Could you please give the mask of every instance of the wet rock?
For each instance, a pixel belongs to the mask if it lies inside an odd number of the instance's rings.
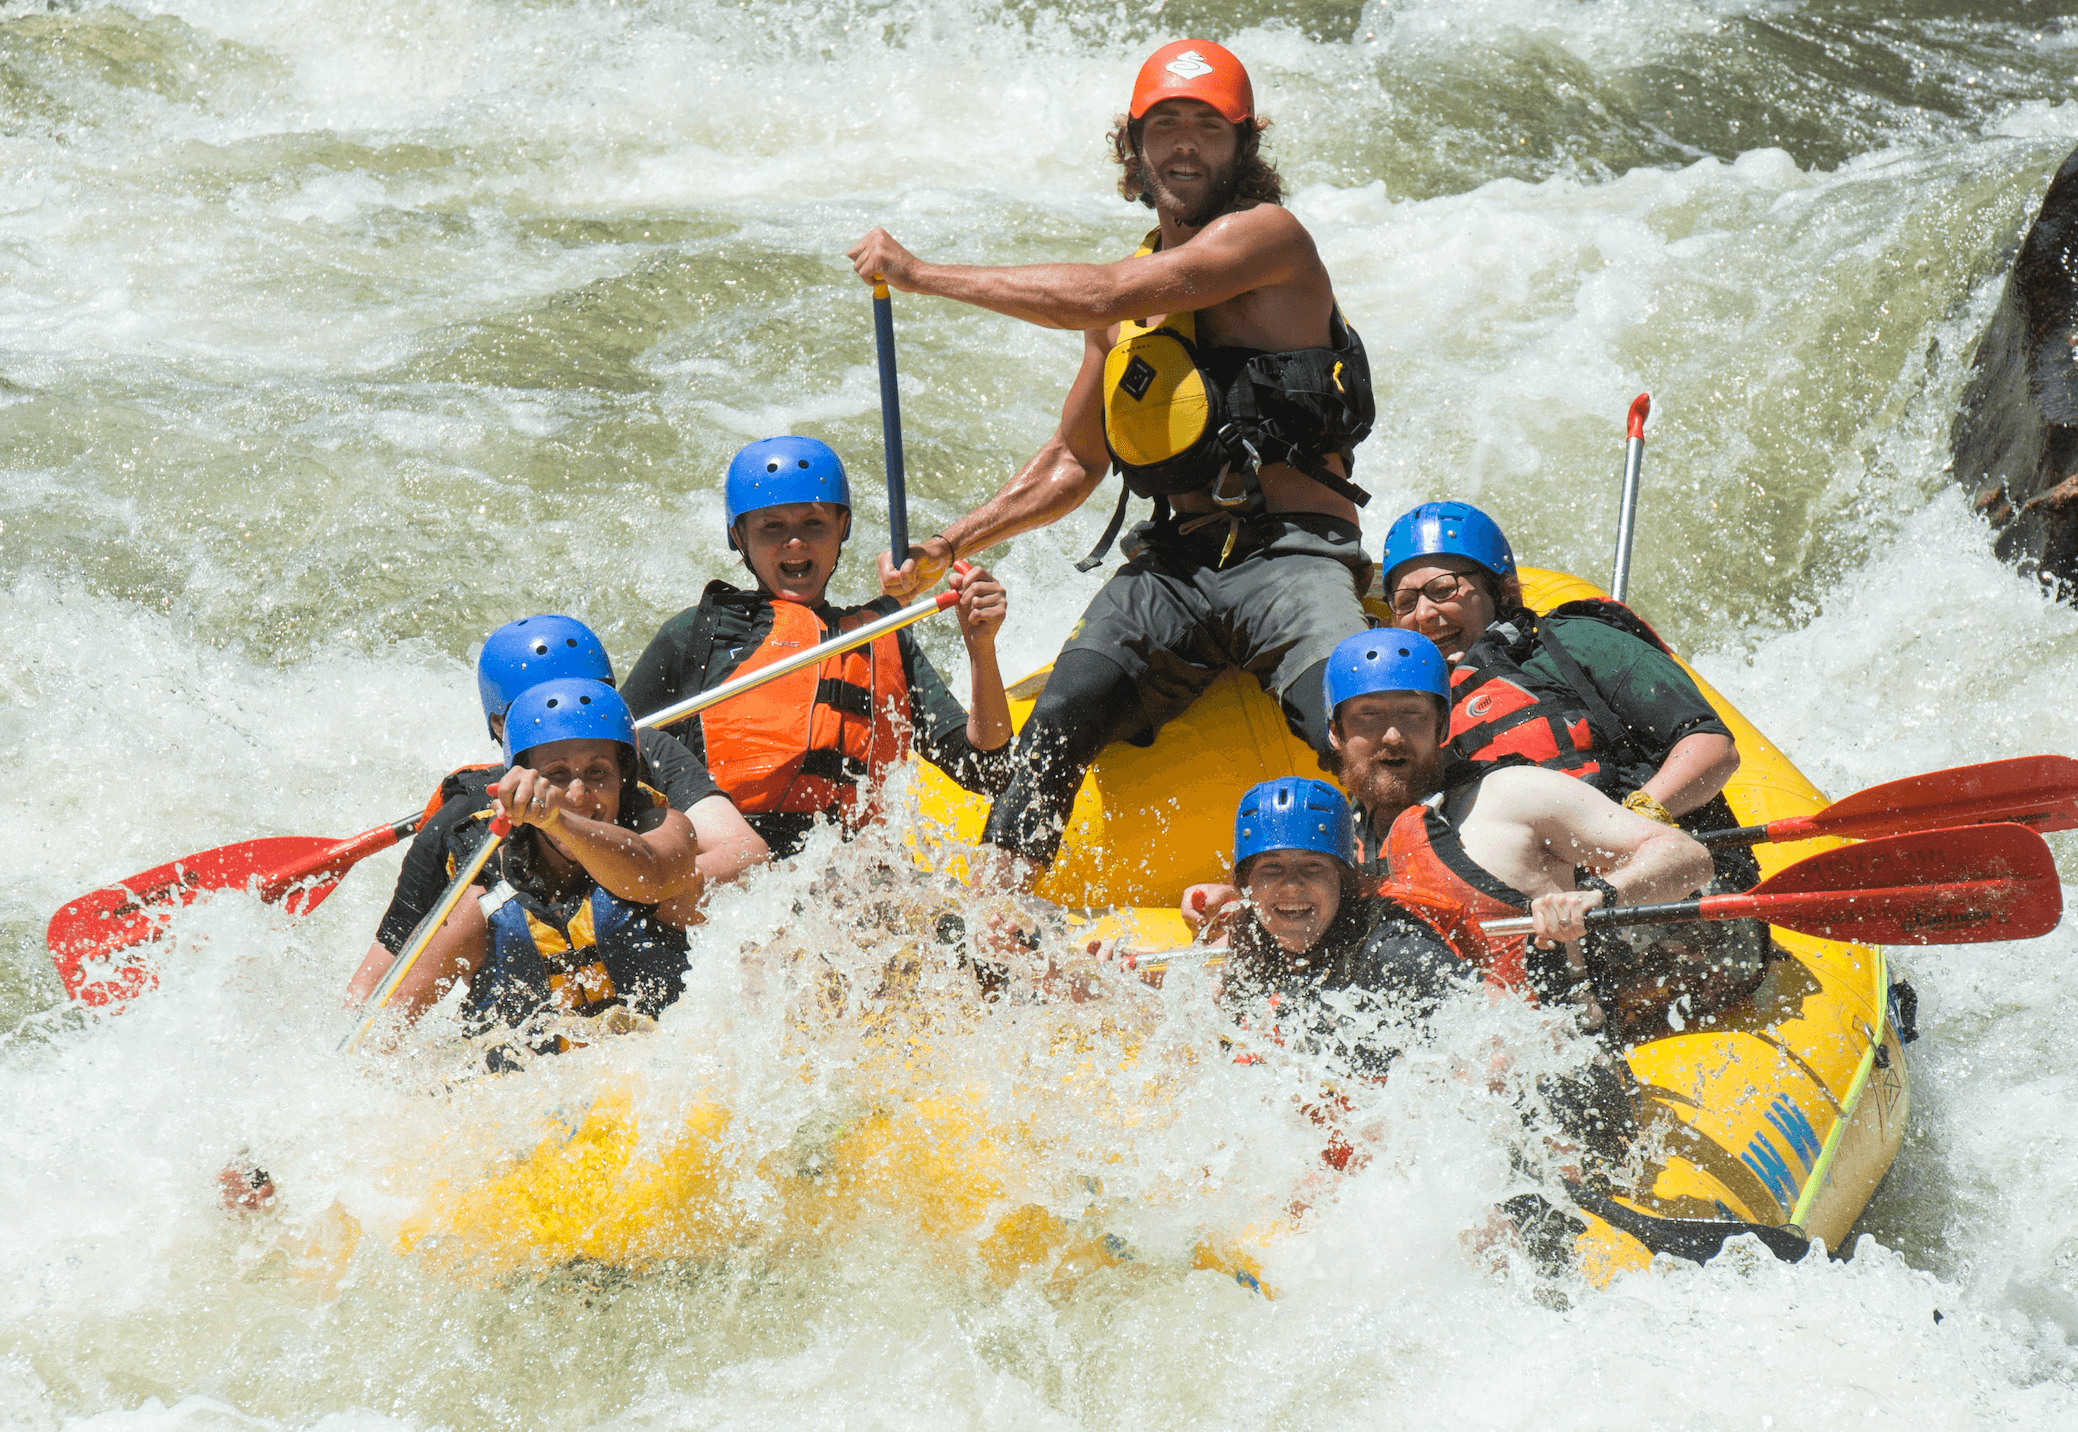
[[[1996,530],[1996,554],[2034,574],[2066,600],[2078,599],[2078,150],[2061,165],[2020,248],[1995,313],[1977,343],[1970,376],[1951,430],[1952,470]]]

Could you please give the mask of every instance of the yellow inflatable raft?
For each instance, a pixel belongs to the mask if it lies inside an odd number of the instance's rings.
[[[585,1261],[636,1267],[711,1259],[747,1242],[823,1238],[890,1222],[971,1259],[1005,1282],[1036,1266],[1070,1282],[1126,1256],[1095,1220],[1086,1228],[1009,1195],[1009,1172],[1041,1151],[1031,1130],[991,1124],[978,1095],[915,1077],[916,1044],[874,1051],[870,1037],[859,1070],[894,1091],[797,1148],[742,1169],[729,1144],[731,1116],[718,1105],[641,1112],[634,1094],[618,1088],[486,1179],[433,1189],[398,1241],[433,1266],[461,1275],[498,1277]],[[1759,991],[1704,1030],[1668,1034],[1634,1047],[1629,1059],[1641,1091],[1674,1127],[1640,1197],[1591,1201],[1575,1221],[1577,1262],[1596,1282],[1649,1262],[1654,1250],[1709,1256],[1732,1224],[1764,1228],[1779,1252],[1800,1248],[1806,1234],[1838,1247],[1897,1152],[1909,1104],[1905,1062],[1890,1019],[1887,969],[1880,950],[1775,931],[1791,958],[1774,962]],[[1187,884],[1224,877],[1234,806],[1246,787],[1272,777],[1319,774],[1314,758],[1252,682],[1230,673],[1145,749],[1120,744],[1097,761],[1075,804],[1063,853],[1038,892],[1078,913],[1123,915],[1154,945],[1184,943],[1174,904]],[[1737,738],[1743,765],[1725,793],[1742,824],[1818,811],[1826,800],[1749,722],[1697,678]],[[915,840],[926,864],[955,869],[981,832],[986,804],[923,768]],[[1255,1287],[1256,1265],[1241,1246],[1269,1236],[1260,1232],[1199,1246],[1194,1265],[1220,1269]],[[1570,576],[1524,570],[1525,597],[1540,610],[1602,592]],[[1756,849],[1765,874],[1817,849],[1810,843]],[[1021,726],[1045,680],[1044,671],[1013,687],[1013,717]]]
[[[1776,929],[1774,938],[1793,958],[1774,962],[1760,990],[1705,1030],[1669,1034],[1633,1048],[1629,1061],[1645,1097],[1679,1129],[1645,1196],[1582,1216],[1579,1261],[1598,1280],[1651,1260],[1650,1242],[1671,1250],[1714,1246],[1722,1231],[1657,1221],[1736,1222],[1785,1230],[1776,1247],[1812,1236],[1838,1248],[1895,1156],[1910,1105],[1907,1070],[1890,1011],[1890,982],[1882,950]],[[1249,679],[1230,672],[1149,747],[1114,746],[1096,763],[1074,806],[1061,858],[1038,888],[1041,895],[1077,910],[1143,905],[1142,926],[1161,929],[1185,886],[1225,878],[1233,808],[1250,784],[1283,776],[1322,774],[1310,749],[1291,735],[1276,705]],[[1742,825],[1810,814],[1828,801],[1732,704],[1690,671],[1734,734],[1743,761],[1724,793]],[[987,811],[983,804],[927,769],[925,811],[941,822],[940,857],[951,861],[977,839]],[[1525,601],[1539,611],[1606,592],[1566,574],[1524,569]],[[1764,876],[1835,842],[1809,841],[1755,848]],[[1044,684],[1044,671],[1013,689],[1013,717],[1021,724]]]

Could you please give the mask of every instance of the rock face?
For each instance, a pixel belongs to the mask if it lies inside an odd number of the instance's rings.
[[[1995,313],[1978,342],[1969,380],[1951,430],[1952,470],[1997,532],[1995,552],[2036,575],[2067,601],[2078,597],[2078,150],[2061,165],[2022,244]]]

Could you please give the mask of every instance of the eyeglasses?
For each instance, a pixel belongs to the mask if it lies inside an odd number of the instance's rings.
[[[1471,579],[1467,574],[1453,573],[1440,576],[1419,587],[1400,588],[1390,594],[1389,603],[1395,614],[1404,616],[1412,612],[1424,597],[1433,606],[1440,606],[1461,595],[1465,587],[1471,584]]]

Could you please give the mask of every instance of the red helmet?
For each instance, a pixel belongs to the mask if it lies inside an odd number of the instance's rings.
[[[1143,64],[1136,80],[1128,117],[1141,120],[1151,107],[1168,99],[1185,98],[1199,100],[1215,108],[1229,123],[1240,124],[1254,113],[1252,86],[1244,66],[1231,52],[1216,43],[1199,39],[1184,39],[1162,46]]]

